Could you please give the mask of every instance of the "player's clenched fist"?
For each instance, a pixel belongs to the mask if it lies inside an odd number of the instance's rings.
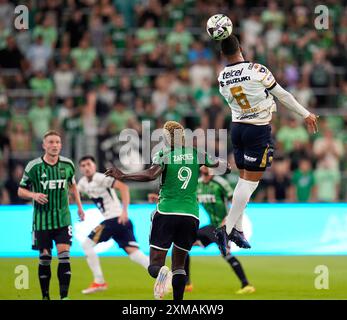
[[[124,174],[122,171],[115,167],[111,168],[108,168],[106,172],[105,173],[106,176],[110,176],[118,180],[121,180],[123,178]]]
[[[312,113],[310,113],[305,119],[305,123],[310,133],[314,133],[318,132],[318,127],[317,122],[318,116]]]
[[[38,202],[39,204],[43,205],[47,203],[48,203],[48,195],[40,193],[33,193],[33,197],[32,197],[34,201]]]

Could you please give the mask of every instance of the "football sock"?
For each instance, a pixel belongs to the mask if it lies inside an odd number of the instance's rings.
[[[43,298],[47,298],[50,299],[49,294],[49,288],[51,276],[51,262],[52,258],[51,255],[45,254],[40,254],[39,261],[38,273],[39,279],[42,295]]]
[[[162,266],[154,265],[149,265],[147,270],[151,277],[156,278],[157,278],[157,277]]]
[[[236,223],[242,215],[245,209],[247,204],[249,201],[252,194],[256,189],[260,181],[255,182],[246,180],[239,178],[238,182],[235,188],[232,200],[232,206],[226,218],[226,231],[229,236],[232,230]]]
[[[148,269],[149,263],[149,257],[144,254],[141,250],[137,250],[129,254],[129,258],[133,261],[141,265],[146,269]]]
[[[249,284],[243,269],[241,264],[237,258],[229,254],[227,256],[223,257],[228,263],[234,271],[237,276],[241,282],[243,287],[247,286]]]
[[[61,299],[65,298],[68,296],[68,292],[70,283],[71,275],[70,259],[70,255],[68,251],[64,251],[58,254],[58,261],[59,261],[58,265],[58,269],[57,273],[59,282]]]
[[[235,224],[235,227],[238,231],[243,232],[243,213],[242,213],[239,218]]]
[[[99,259],[94,249],[95,243],[89,238],[87,238],[82,245],[84,251],[86,255],[88,265],[91,270],[93,274],[95,284],[96,283],[101,284],[105,283]]]
[[[191,283],[190,278],[190,256],[191,255],[187,254],[185,262],[185,266],[186,278],[186,285],[189,285]]]
[[[178,269],[172,272],[173,277],[172,278],[173,295],[173,299],[176,301],[183,300],[183,298],[186,282],[186,274],[185,270],[181,269]]]

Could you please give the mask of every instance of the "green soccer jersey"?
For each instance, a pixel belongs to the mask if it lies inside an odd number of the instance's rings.
[[[159,164],[164,169],[162,173],[160,186],[159,199],[157,208],[158,212],[164,214],[183,215],[192,216],[199,219],[199,210],[197,198],[197,189],[200,167],[203,164],[207,166],[212,166],[213,164],[211,160],[206,156],[198,153],[196,149],[188,147],[186,148],[178,148],[162,150],[155,154],[153,158],[153,164]],[[201,157],[205,157],[205,159],[201,159]]]
[[[227,180],[219,176],[214,176],[209,182],[205,182],[201,179],[199,179],[197,192],[198,196],[198,200],[203,206],[207,212],[210,218],[212,226],[219,227],[227,214],[227,209],[228,199],[232,198],[233,190]]]
[[[28,163],[25,169],[23,177],[20,183],[20,187],[32,190],[33,192],[42,193],[48,195],[48,204],[42,205],[34,201],[33,226],[33,230],[51,230],[71,225],[71,217],[68,198],[69,186],[75,182],[75,170],[73,162],[69,159],[61,156],[59,156],[59,160],[55,165],[51,165],[45,162],[42,157],[33,160]]]

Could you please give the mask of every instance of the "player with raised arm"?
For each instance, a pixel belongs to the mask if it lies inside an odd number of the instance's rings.
[[[82,246],[87,258],[87,262],[94,276],[94,282],[81,293],[88,294],[99,291],[103,291],[107,289],[107,285],[104,279],[99,259],[94,249],[95,245],[113,238],[124,251],[128,254],[130,259],[147,269],[149,265],[149,257],[139,250],[139,246],[136,241],[133,230],[133,225],[131,221],[128,217],[128,207],[130,200],[129,188],[126,184],[111,177],[106,177],[104,174],[97,172],[95,159],[91,156],[84,156],[79,161],[80,170],[83,176],[78,183],[78,188],[81,193],[86,195],[93,201],[104,216],[105,220],[94,229],[83,243]],[[121,196],[122,206],[121,204],[114,189],[119,190]]]
[[[69,253],[71,244],[72,235],[71,216],[69,206],[69,190],[71,190],[78,206],[78,213],[82,221],[84,218],[84,214],[81,203],[75,180],[75,168],[73,162],[69,159],[59,155],[62,147],[60,133],[53,131],[49,131],[44,135],[43,142],[44,155],[29,162],[26,167],[18,191],[18,195],[23,198],[32,199],[34,208],[33,217],[33,249],[40,251],[38,272],[42,295],[43,300],[50,300],[49,290],[51,271],[52,249],[54,240],[58,253],[58,261],[59,259],[57,274],[59,282],[61,299],[68,299],[68,292],[71,278],[70,255]]]
[[[197,241],[193,244],[205,248],[214,243],[216,243],[215,230],[219,227],[224,224],[224,220],[227,214],[228,203],[232,198],[233,191],[227,180],[220,176],[211,175],[211,170],[205,166],[202,166],[200,170],[201,174],[198,184],[197,193],[199,203],[204,207],[210,219],[210,224],[200,228],[197,233]],[[247,294],[255,292],[255,288],[249,283],[242,266],[239,260],[228,250],[225,254],[221,253],[223,257],[235,273],[241,283],[241,289],[237,290],[235,294]],[[185,269],[187,276],[187,281],[185,289],[186,292],[191,292],[193,289],[193,284],[191,283],[190,270],[190,257],[188,253],[186,260]],[[158,198],[158,194],[152,193],[148,195],[148,197],[150,202],[157,202]]]
[[[147,270],[151,276],[156,279],[154,287],[154,297],[161,300],[166,292],[170,278],[170,271],[165,263],[167,253],[173,243],[172,260],[172,284],[174,300],[183,300],[186,281],[186,273],[184,269],[186,257],[196,239],[199,222],[199,210],[196,193],[200,167],[203,163],[208,166],[218,166],[219,162],[212,163],[205,154],[200,154],[195,148],[185,146],[184,129],[181,124],[174,121],[169,121],[164,124],[164,136],[167,143],[167,148],[160,150],[154,157],[150,168],[138,173],[125,174],[117,168],[108,169],[105,174],[118,180],[151,181],[161,176],[159,199],[157,209],[152,216],[152,224],[150,236],[150,264]]]
[[[317,133],[317,116],[305,109],[293,96],[278,84],[269,69],[262,65],[244,60],[238,39],[232,35],[221,41],[221,50],[228,63],[220,73],[218,79],[220,92],[226,100],[232,110],[232,124],[231,135],[235,161],[240,173],[240,177],[234,191],[232,206],[226,219],[226,226],[218,230],[219,241],[220,245],[226,245],[226,235],[241,248],[251,248],[243,233],[242,224],[242,215],[251,196],[256,189],[265,170],[271,165],[273,154],[273,143],[271,137],[271,129],[270,122],[272,118],[272,113],[277,109],[273,96],[277,97],[284,106],[302,117],[310,132]]]

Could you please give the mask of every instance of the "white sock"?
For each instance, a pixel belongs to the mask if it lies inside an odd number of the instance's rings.
[[[88,264],[93,274],[94,278],[94,282],[98,283],[99,284],[105,283],[105,282],[100,264],[99,258],[95,252],[94,248],[95,244],[90,238],[87,238],[82,245],[82,247],[86,255],[87,261]]]
[[[129,254],[129,257],[132,261],[137,263],[141,265],[146,269],[148,268],[149,264],[149,257],[144,254],[141,250],[137,250]]]
[[[241,218],[244,210],[245,210],[246,206],[249,201],[252,194],[256,189],[260,181],[256,182],[250,181],[239,178],[239,179],[234,191],[232,201],[232,206],[226,218],[226,233],[230,234],[237,221]],[[240,222],[238,223],[242,223],[242,217]]]
[[[235,224],[235,226],[234,226],[238,231],[243,232],[243,212],[242,212]]]

